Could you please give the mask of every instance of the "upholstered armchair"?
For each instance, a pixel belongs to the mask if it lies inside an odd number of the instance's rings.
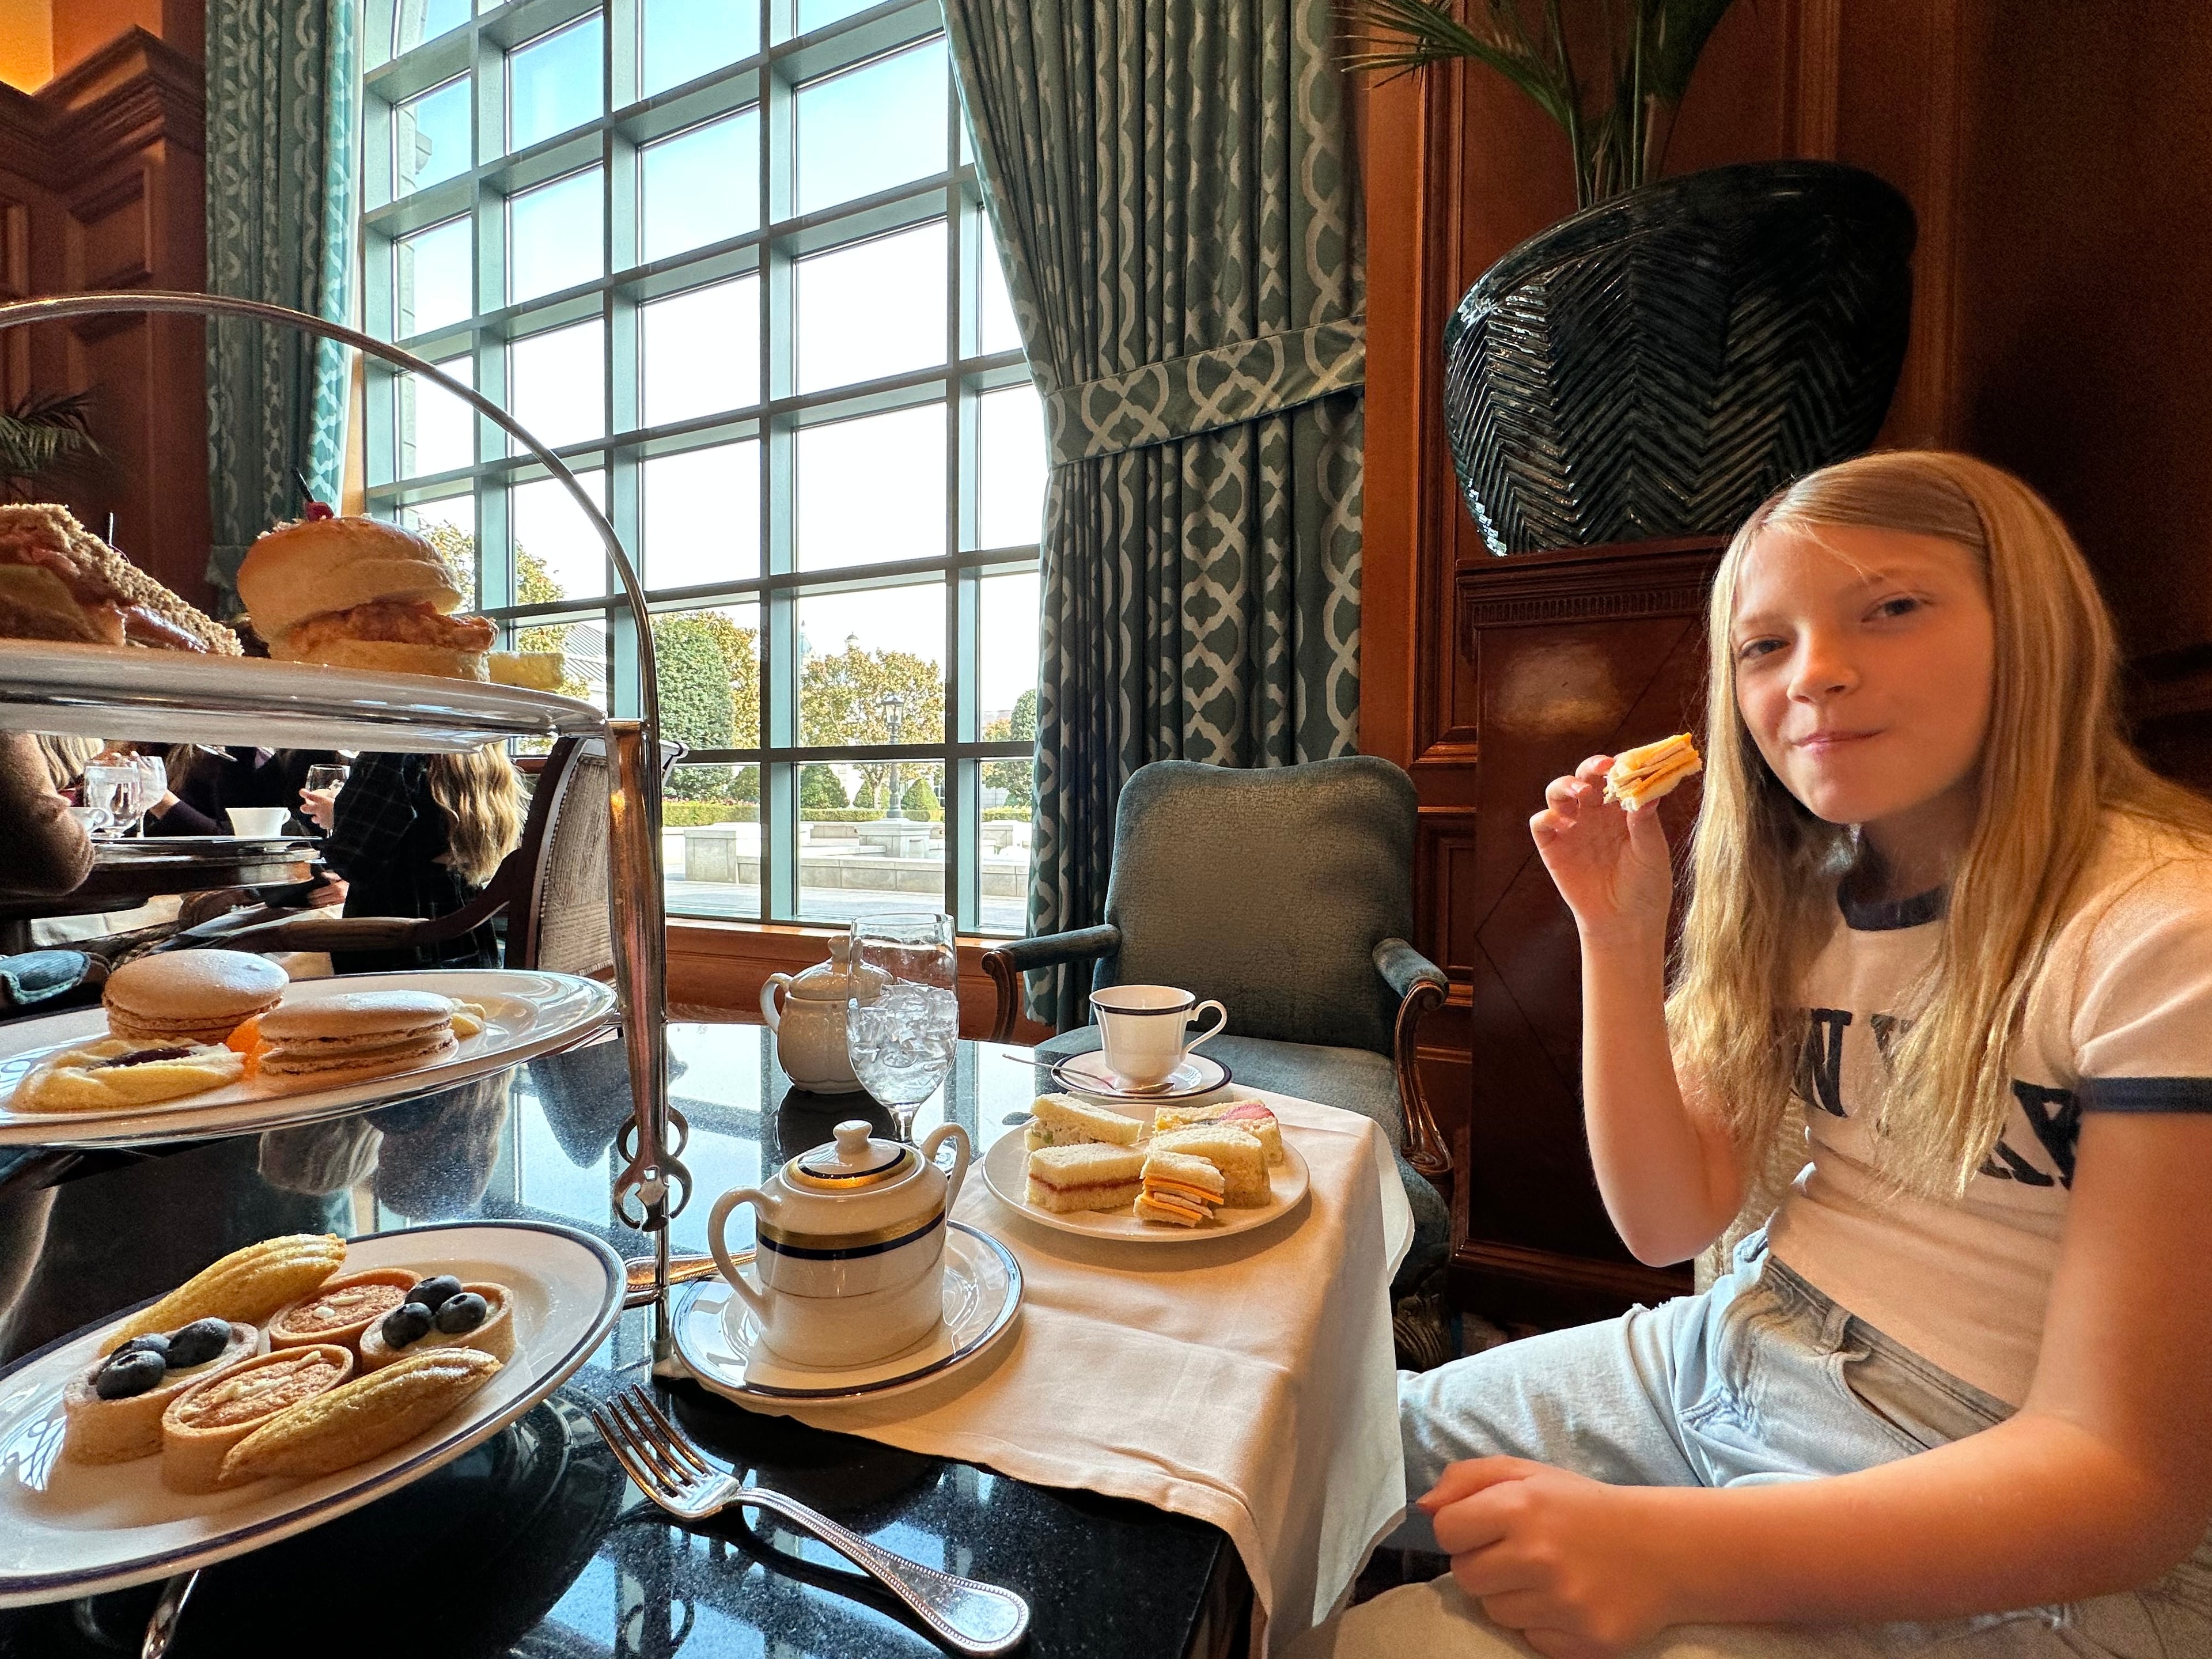
[[[1236,1082],[1352,1109],[1377,1122],[1396,1155],[1417,1223],[1408,1270],[1433,1262],[1446,1245],[1450,1153],[1422,1091],[1414,1043],[1419,1018],[1446,999],[1446,976],[1411,945],[1416,792],[1401,769],[1376,757],[1348,757],[1285,768],[1238,770],[1175,760],[1146,764],[1131,775],[1120,797],[1103,925],[1012,942],[982,957],[998,990],[996,1039],[1010,1038],[1021,1006],[1021,975],[1026,971],[1090,962],[1090,984],[1073,987],[1060,1034],[1039,1047],[1040,1057],[1061,1058],[1097,1048],[1085,991],[1118,983],[1170,983],[1225,1005],[1227,1027],[1201,1050],[1230,1066]]]

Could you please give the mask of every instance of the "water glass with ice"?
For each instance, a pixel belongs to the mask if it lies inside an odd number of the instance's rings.
[[[911,1141],[915,1115],[939,1088],[952,1066],[958,1032],[957,971],[951,920],[940,912],[909,912],[862,917],[851,923],[847,1030],[848,1051],[854,1073],[867,1093],[892,1112],[901,1139]]]

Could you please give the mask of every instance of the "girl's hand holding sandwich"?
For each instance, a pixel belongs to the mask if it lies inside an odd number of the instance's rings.
[[[1662,948],[1672,893],[1672,869],[1665,836],[1652,807],[1632,811],[1604,799],[1604,780],[1613,757],[1599,754],[1584,761],[1573,775],[1553,779],[1546,790],[1546,808],[1531,817],[1530,827],[1540,855],[1574,916],[1585,945],[1621,943],[1638,947]]]

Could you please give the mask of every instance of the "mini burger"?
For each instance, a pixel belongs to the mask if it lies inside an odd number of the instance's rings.
[[[1685,780],[1702,770],[1702,763],[1688,734],[1679,734],[1616,755],[1606,775],[1604,799],[1609,802],[1619,801],[1635,811],[1666,795]]]
[[[0,637],[112,646],[135,646],[237,657],[241,648],[235,635],[134,566],[78,522],[66,507],[52,504],[0,505]]]
[[[257,539],[238,570],[237,586],[255,629],[276,659],[481,681],[488,678],[487,657],[495,639],[494,624],[481,616],[453,614],[464,596],[430,544],[400,526],[366,517],[337,517],[316,502],[301,520],[275,528]]]

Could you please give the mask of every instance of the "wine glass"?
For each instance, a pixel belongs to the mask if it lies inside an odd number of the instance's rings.
[[[342,787],[349,776],[349,766],[343,764],[323,763],[311,766],[307,772],[305,787],[307,792],[336,791]]]
[[[854,1074],[869,1095],[892,1112],[900,1140],[912,1142],[912,1123],[921,1106],[935,1093],[952,1066],[958,1034],[957,968],[951,918],[935,911],[864,916],[851,922],[847,1026],[849,1057]]]
[[[137,793],[141,786],[140,775],[134,768],[120,764],[101,765],[87,765],[82,772],[82,788],[83,804],[105,816],[107,827],[93,832],[96,837],[110,838],[135,815]]]
[[[142,777],[143,794],[137,833],[143,835],[143,815],[168,792],[168,782],[165,760],[161,756],[141,751],[131,757],[131,763]]]

